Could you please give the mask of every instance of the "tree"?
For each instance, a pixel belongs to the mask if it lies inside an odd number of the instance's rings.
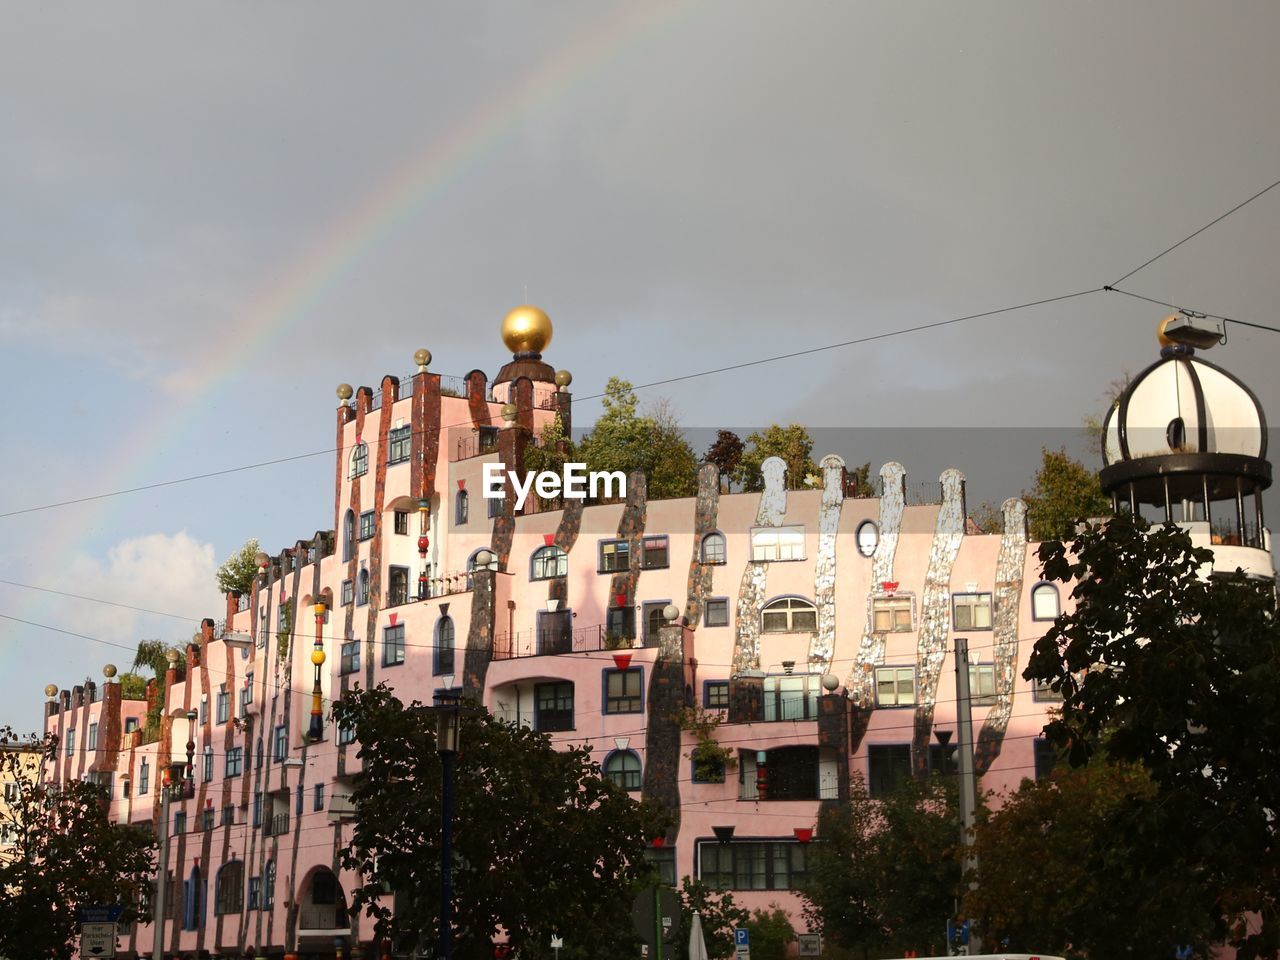
[[[1102,493],[1097,474],[1069,456],[1064,449],[1053,451],[1042,449],[1042,464],[1035,477],[1035,485],[1032,491],[1022,493],[1027,509],[1028,530],[1031,539],[1040,541],[1055,540],[1069,536],[1077,522],[1084,519],[1108,516],[1112,513],[1112,501]]]
[[[769,911],[755,910],[746,925],[749,931],[751,953],[755,960],[786,960],[788,945],[796,940],[796,933],[786,912],[775,904],[771,904]]]
[[[603,412],[578,446],[578,454],[589,471],[622,471],[625,475],[638,470],[646,475],[648,498],[653,499],[693,496],[697,488],[697,459],[668,405],[660,400],[643,416],[638,410],[638,403],[630,382],[611,376],[602,399]]]
[[[726,958],[735,955],[734,928],[747,926],[750,917],[747,910],[739,906],[728,891],[715,891],[699,880],[686,876],[681,881],[681,898],[682,930],[690,931],[692,922],[692,914],[696,911],[699,915],[709,958]]]
[[[859,467],[847,472],[846,483],[849,490],[848,495],[852,498],[873,498],[879,496],[879,483],[870,479],[871,465],[869,461]]]
[[[254,580],[258,573],[258,567],[256,556],[260,549],[258,539],[248,539],[239,550],[226,559],[216,572],[216,580],[219,591],[223,593],[232,593],[245,594],[251,591]]]
[[[123,700],[143,700],[146,696],[146,679],[137,673],[131,672],[120,673],[119,679],[121,687],[121,695]]]
[[[1101,752],[1117,762],[1141,763],[1158,789],[1154,802],[1132,805],[1127,828],[1138,837],[1168,837],[1171,843],[1136,850],[1150,876],[1190,875],[1217,919],[1217,934],[1242,946],[1241,957],[1273,954],[1280,946],[1280,916],[1275,893],[1280,890],[1280,850],[1275,843],[1274,812],[1280,809],[1280,636],[1273,584],[1235,576],[1203,576],[1213,552],[1192,545],[1189,535],[1173,523],[1155,527],[1127,513],[1081,530],[1069,544],[1046,542],[1039,549],[1045,578],[1074,584],[1075,609],[1059,618],[1036,646],[1024,675],[1063,692],[1062,710],[1045,728],[1046,737],[1077,767]],[[1241,917],[1251,910],[1261,923],[1261,930],[1247,937]]]
[[[732,431],[722,429],[717,432],[716,440],[709,446],[704,459],[719,469],[722,492],[729,492],[730,482],[741,461],[745,447],[740,437]]]
[[[159,732],[167,690],[164,680],[168,666],[167,654],[173,648],[159,639],[144,639],[138,643],[131,671],[136,671],[141,668],[149,668],[157,680],[157,694],[155,702],[148,710],[146,721],[146,730],[149,737]],[[181,681],[185,674],[185,662],[180,658],[176,663],[177,680]]]
[[[72,779],[54,788],[44,782],[43,766],[56,764],[57,737],[20,739],[10,727],[0,728],[0,779],[16,783],[17,797],[0,807],[0,829],[14,844],[0,856],[0,956],[70,958],[75,950],[79,930],[74,910],[81,905],[120,903],[125,907],[122,920],[150,919],[137,908],[152,879],[154,838],[139,827],[112,823],[108,818],[105,790],[95,783]]]
[[[966,897],[966,914],[975,920],[985,941],[1017,952],[1038,951],[1094,958],[1121,956],[1167,958],[1186,944],[1207,951],[1212,922],[1199,894],[1197,874],[1183,871],[1156,876],[1145,872],[1150,853],[1140,848],[1181,842],[1166,835],[1136,835],[1130,832],[1130,811],[1154,802],[1157,788],[1140,764],[1115,764],[1098,757],[1083,768],[1058,769],[1050,780],[1026,780],[976,831],[978,883]]]
[[[562,476],[565,463],[578,461],[575,446],[565,431],[562,417],[557,413],[551,421],[545,424],[538,436],[537,442],[526,447],[524,458],[524,469],[531,473],[549,472]],[[553,501],[539,498],[540,504],[545,508],[550,508],[556,505]]]
[[[957,797],[954,785],[935,777],[923,783],[907,775],[887,798],[872,800],[861,777],[852,778],[848,802],[821,812],[818,828],[819,842],[809,848],[809,881],[801,891],[805,920],[832,944],[861,952],[863,956],[901,955],[911,948],[926,956],[945,953],[944,919],[952,914],[961,883]]]
[[[811,457],[813,441],[805,428],[797,424],[783,427],[774,423],[762,431],[750,433],[745,441],[750,445],[750,449],[743,453],[734,478],[745,491],[761,491],[764,485],[761,467],[764,460],[772,456],[778,456],[787,463],[786,481],[788,489],[803,489],[809,477],[818,474],[818,468]]]
[[[489,960],[499,927],[506,930],[511,946],[525,957],[549,955],[548,942],[553,933],[565,937],[564,958],[599,956],[602,948],[632,953],[631,907],[638,883],[654,879],[654,870],[644,857],[649,841],[666,829],[666,818],[604,778],[585,747],[554,750],[547,736],[485,714],[464,717],[456,771],[455,956]],[[363,766],[352,791],[355,821],[351,842],[342,854],[344,866],[360,875],[363,884],[353,892],[352,903],[375,919],[377,937],[391,937],[404,949],[433,943],[437,936],[440,883],[439,860],[441,765],[434,743],[434,719],[416,702],[406,706],[384,687],[349,693],[333,707],[336,721],[355,730]],[[395,917],[383,884],[395,891]]]

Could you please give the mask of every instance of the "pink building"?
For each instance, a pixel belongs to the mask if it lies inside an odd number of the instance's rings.
[[[491,381],[478,369],[458,380],[429,372],[430,354],[417,352],[418,372],[368,388],[338,388],[332,525],[268,558],[250,596],[229,597],[225,621],[208,620],[169,675],[161,729],[148,738],[143,701],[122,701],[118,682],[52,693],[45,727],[61,738],[59,778],[95,777],[109,786],[117,820],[153,824],[169,834],[166,954],[228,956],[377,956],[371,921],[344,908],[354,879],[338,869],[336,853],[350,835],[349,789],[358,745],[327,719],[329,703],[353,687],[387,682],[406,700],[453,688],[478,697],[494,714],[547,731],[557,742],[590,743],[605,771],[626,789],[666,801],[677,824],[652,852],[670,881],[689,874],[732,891],[743,906],[794,905],[820,803],[847,797],[850,775],[863,774],[875,795],[907,776],[953,762],[942,740],[956,732],[954,637],[968,637],[977,771],[982,791],[1007,791],[1053,762],[1038,735],[1054,697],[1021,678],[1031,648],[1066,602],[1058,588],[1041,582],[1021,499],[1005,501],[1003,535],[984,535],[966,521],[964,477],[957,469],[922,487],[893,461],[880,468],[875,497],[855,497],[840,457],[824,456],[812,488],[788,491],[783,462],[767,461],[763,493],[723,494],[714,466],[701,469],[697,497],[650,502],[639,474],[616,503],[592,505],[484,499],[483,466],[521,471],[526,447],[556,414],[571,424],[570,377],[541,361],[552,329],[542,312],[521,307],[503,325],[512,358]],[[1107,419],[1105,486],[1117,500],[1166,513],[1216,550],[1221,567],[1274,577],[1269,535],[1262,524],[1260,491],[1271,483],[1262,410],[1245,386],[1175,344],[1131,385]],[[689,755],[698,741],[670,718],[688,704],[725,718],[715,737],[738,758],[727,771],[697,770]],[[173,803],[163,824],[160,787],[172,762],[185,760],[194,756],[194,795]],[[153,927],[140,924],[120,940],[125,956],[152,956]],[[312,731],[313,650],[319,646],[325,721]]]

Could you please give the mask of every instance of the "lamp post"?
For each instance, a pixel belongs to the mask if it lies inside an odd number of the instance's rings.
[[[969,676],[968,638],[956,637],[955,642],[955,663],[957,702],[959,803],[965,872],[975,873],[978,865],[974,847],[974,837],[976,798],[976,780],[974,762],[973,737]],[[976,936],[971,933],[969,951],[973,953],[979,952],[980,945]]]
[[[439,945],[438,956],[444,960],[452,960],[452,871],[453,793],[456,755],[459,747],[460,720],[459,697],[453,693],[437,693],[433,699],[436,708],[437,730],[436,744],[442,767],[441,890]]]
[[[194,793],[194,724],[198,714],[193,710],[186,713],[188,725],[187,762],[178,761],[170,763],[162,790],[162,806],[156,887],[153,915],[154,942],[152,955],[154,960],[162,960],[164,953],[164,937],[166,917],[167,871],[170,825],[170,804],[173,799],[181,800]],[[165,654],[171,666],[177,663],[178,654],[175,649]]]

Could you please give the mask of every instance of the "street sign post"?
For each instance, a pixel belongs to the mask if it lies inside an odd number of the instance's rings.
[[[81,926],[81,939],[80,950],[81,956],[99,958],[103,960],[109,960],[116,956],[116,945],[117,927],[115,922],[83,922]]]
[[[750,960],[749,930],[745,928],[736,928],[735,926],[734,931],[735,955],[736,960]]]
[[[106,905],[87,905],[78,907],[76,911],[78,921],[82,923],[114,923],[118,922],[123,912],[123,906],[118,904],[108,904]]]
[[[821,939],[819,934],[813,933],[805,933],[798,936],[799,956],[806,957],[816,957],[821,956]]]

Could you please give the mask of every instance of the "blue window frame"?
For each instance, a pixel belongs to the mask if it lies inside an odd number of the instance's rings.
[[[287,754],[287,729],[285,725],[281,724],[275,727],[273,741],[273,761],[278,762],[284,760]]]
[[[603,713],[607,715],[635,713],[643,713],[644,703],[643,668],[638,665],[624,670],[614,669],[606,669],[602,671],[603,694],[602,699]]]
[[[704,693],[703,700],[705,709],[727,709],[729,705],[729,682],[725,680],[709,680],[704,682]]]
[[[324,808],[324,783],[318,783],[314,785],[313,807],[313,811],[322,811]]]
[[[642,772],[640,759],[634,751],[629,750],[615,750],[607,756],[603,765],[604,776],[622,789],[628,791],[637,791],[641,789],[642,783]]]
[[[371,510],[360,513],[359,521],[359,540],[363,541],[373,538],[376,528],[375,512]]]
[[[225,760],[225,776],[229,778],[241,775],[243,768],[243,747],[233,747],[228,750]]]

